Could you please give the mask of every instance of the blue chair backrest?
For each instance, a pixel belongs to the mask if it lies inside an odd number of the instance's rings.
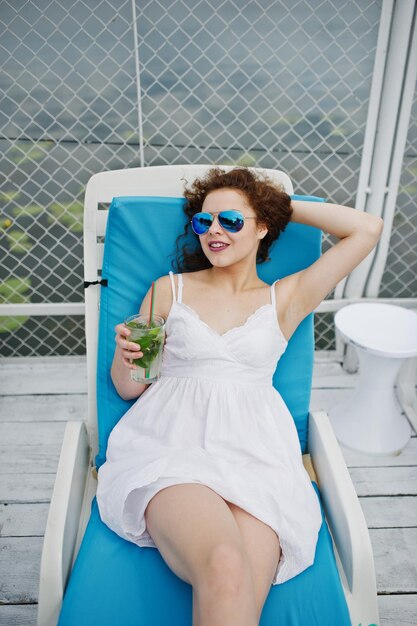
[[[109,210],[105,242],[102,277],[108,281],[106,287],[101,287],[97,387],[99,449],[96,459],[97,469],[104,463],[106,456],[107,440],[112,429],[134,401],[124,401],[118,394],[110,378],[110,369],[114,353],[114,327],[129,315],[137,312],[144,297],[152,282],[174,268],[175,250],[175,240],[183,231],[187,218],[183,210],[184,198],[126,196],[114,198]],[[314,355],[314,335],[313,312],[301,322],[293,335],[284,354],[279,362],[272,382],[291,412],[297,428],[302,454],[307,451],[308,422]],[[291,222],[270,249],[271,260],[257,265],[259,278],[270,284],[277,279],[304,269],[318,259],[321,253],[321,230],[305,225]],[[292,198],[319,201],[324,199],[308,196],[292,196]]]

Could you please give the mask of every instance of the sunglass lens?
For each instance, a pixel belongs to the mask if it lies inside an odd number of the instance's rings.
[[[206,233],[210,227],[213,221],[213,216],[210,214],[201,212],[196,214],[192,218],[192,227],[194,232],[199,235]]]
[[[234,210],[220,212],[218,218],[218,219],[222,227],[231,232],[238,232],[243,228],[244,224],[244,216],[240,211]]]

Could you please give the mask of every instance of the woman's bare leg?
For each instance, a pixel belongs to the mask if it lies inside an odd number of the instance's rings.
[[[235,519],[228,505],[215,491],[204,485],[193,483],[186,483],[165,488],[158,492],[149,502],[145,512],[145,517],[147,528],[167,565],[182,579],[193,586],[193,626],[258,626],[255,597],[255,590],[250,564],[243,545],[241,535]]]
[[[272,528],[240,507],[230,502],[226,502],[233,514],[239,528],[242,539],[251,567],[254,583],[256,602],[258,613],[258,621],[260,621],[264,605],[270,592],[280,558],[281,554],[281,545],[277,534]]]

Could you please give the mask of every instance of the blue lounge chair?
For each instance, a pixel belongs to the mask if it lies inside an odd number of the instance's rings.
[[[39,601],[38,626],[91,626],[192,626],[192,587],[174,575],[155,548],[140,548],[116,535],[101,521],[96,500],[97,470],[104,461],[109,433],[131,403],[122,400],[113,387],[109,372],[114,350],[114,325],[136,311],[151,282],[172,269],[175,238],[182,231],[186,219],[182,209],[183,178],[190,181],[211,166],[204,165],[176,165],[111,171],[97,174],[90,179],[86,189],[84,229],[88,387],[88,418],[86,422],[68,422],[66,430],[46,530],[42,556]],[[326,413],[309,411],[314,354],[313,314],[309,314],[302,322],[292,336],[274,376],[274,383],[293,415],[300,440],[304,463],[321,503],[323,519],[314,564],[296,577],[280,585],[272,586],[261,616],[260,626],[366,626],[379,624],[373,556],[367,526],[346,466]],[[272,260],[257,267],[260,277],[268,283],[309,266],[321,255],[321,230],[291,222],[271,249]],[[283,184],[288,194],[294,194],[290,178],[282,172],[265,170],[268,175]],[[160,228],[161,215],[166,226],[163,232]]]

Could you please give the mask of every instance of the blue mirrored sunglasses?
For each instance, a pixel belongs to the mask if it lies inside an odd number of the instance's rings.
[[[217,216],[219,224],[226,230],[233,233],[237,233],[243,228],[245,219],[257,219],[253,216],[244,216],[239,210],[228,210],[219,212]],[[193,231],[198,235],[206,233],[209,229],[214,220],[214,216],[210,213],[203,212],[199,212],[192,217],[191,222]]]

